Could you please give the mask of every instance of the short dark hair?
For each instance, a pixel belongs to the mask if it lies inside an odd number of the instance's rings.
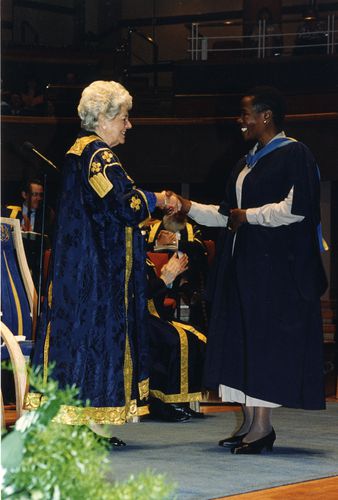
[[[31,190],[30,189],[31,184],[37,184],[43,187],[43,182],[40,180],[42,179],[34,178],[30,178],[32,179],[25,180],[22,185],[22,191],[25,191],[23,192],[27,193]]]
[[[272,112],[273,121],[275,125],[277,130],[280,131],[283,129],[287,105],[284,97],[279,90],[273,87],[265,86],[261,86],[251,89],[247,94],[248,96],[252,96],[253,98],[252,104],[256,112],[261,112],[269,110]]]

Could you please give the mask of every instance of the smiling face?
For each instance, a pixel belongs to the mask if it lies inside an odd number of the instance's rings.
[[[255,109],[253,105],[253,96],[245,96],[241,102],[241,114],[238,123],[240,124],[242,133],[245,140],[255,140],[265,145],[269,140],[277,134],[272,118],[272,114],[270,110],[258,112]]]
[[[126,131],[132,127],[128,116],[128,112],[126,108],[121,108],[120,113],[112,119],[108,118],[103,115],[99,115],[98,125],[96,129],[96,133],[106,142],[109,147],[113,147],[119,144],[124,144]]]

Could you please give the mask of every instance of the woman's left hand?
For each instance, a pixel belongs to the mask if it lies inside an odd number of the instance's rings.
[[[246,214],[246,210],[237,208],[235,209],[231,209],[230,211],[230,215],[228,221],[228,226],[227,224],[228,229],[232,231],[232,232],[236,232],[239,227],[243,224],[247,222]]]

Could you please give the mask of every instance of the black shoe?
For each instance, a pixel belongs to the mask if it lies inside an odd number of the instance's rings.
[[[241,444],[242,440],[247,434],[247,433],[240,435],[236,435],[225,438],[219,441],[218,445],[222,447],[227,447],[231,446],[235,447]]]
[[[119,448],[127,446],[125,442],[121,440],[116,437],[112,437],[108,439],[108,441],[112,446],[114,448]]]
[[[195,418],[205,418],[205,417],[204,413],[200,412],[198,412],[194,410],[189,406],[184,406],[183,408],[184,410],[190,417]]]
[[[150,416],[156,419],[168,422],[184,422],[192,418],[186,413],[184,409],[180,407],[173,404],[163,402],[159,400],[156,400],[151,402],[149,407],[150,411]]]
[[[274,428],[270,433],[262,438],[252,442],[248,443],[243,442],[239,446],[235,446],[231,449],[231,453],[236,454],[259,454],[265,449],[271,452],[273,448],[273,446],[276,436]]]

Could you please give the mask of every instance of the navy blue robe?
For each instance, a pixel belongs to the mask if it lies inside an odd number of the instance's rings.
[[[146,195],[134,186],[134,182],[126,173],[116,156],[101,139],[94,135],[86,135],[79,138],[68,152],[63,172],[63,184],[57,221],[56,235],[52,255],[52,269],[47,298],[40,327],[40,332],[33,360],[35,365],[43,365],[46,380],[49,363],[56,363],[51,376],[59,381],[61,388],[74,383],[79,389],[79,397],[85,405],[80,408],[63,408],[58,418],[61,423],[84,424],[90,421],[105,424],[120,424],[138,414],[136,399],[144,399],[149,393],[148,366],[149,347],[147,334],[145,248],[139,225],[150,216]],[[36,406],[36,395],[30,394],[27,400],[27,408]],[[86,400],[90,406],[85,407]]]
[[[213,285],[213,307],[210,324],[205,371],[205,385],[211,389],[223,384],[242,391],[251,397],[294,408],[320,409],[325,407],[324,394],[322,349],[323,341],[320,308],[320,296],[325,290],[326,280],[322,265],[316,229],[320,219],[319,196],[319,179],[316,162],[308,148],[300,142],[293,142],[264,156],[244,179],[242,190],[242,208],[253,208],[280,201],[286,198],[291,188],[294,187],[292,213],[305,216],[304,221],[276,227],[265,227],[246,223],[238,229],[233,252],[233,234],[224,229],[223,242],[218,252]],[[226,198],[219,211],[227,216],[230,209],[237,207],[235,186],[238,175],[245,165],[245,158],[235,167],[228,184]]]

